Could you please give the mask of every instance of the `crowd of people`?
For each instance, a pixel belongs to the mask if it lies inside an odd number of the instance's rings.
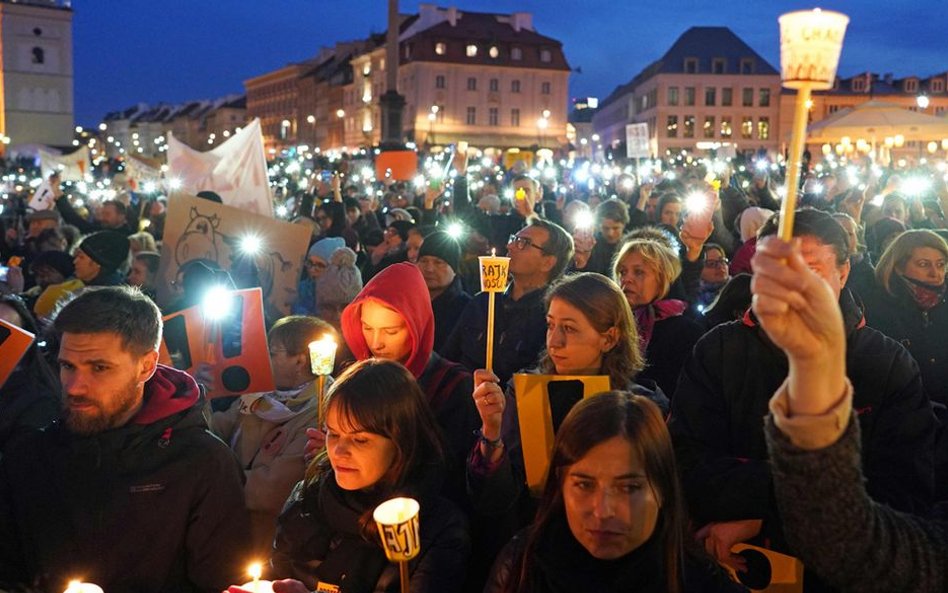
[[[948,192],[942,171],[933,166],[907,170],[881,169],[869,163],[810,168],[803,181],[790,244],[777,239],[782,182],[779,167],[765,160],[682,161],[622,169],[609,164],[564,166],[502,168],[455,155],[451,168],[422,183],[370,182],[338,165],[280,199],[284,218],[312,229],[292,315],[265,319],[274,391],[206,399],[209,377],[158,364],[163,315],[194,305],[216,283],[247,287],[221,263],[195,259],[180,266],[171,302],[155,304],[167,198],[128,191],[79,207],[76,188],[51,174],[52,209],[6,208],[0,247],[0,319],[38,336],[0,389],[0,590],[60,592],[73,579],[100,584],[106,592],[240,591],[250,561],[261,561],[275,593],[396,591],[400,571],[387,560],[371,515],[376,506],[399,495],[420,501],[421,553],[409,563],[411,592],[744,591],[755,568],[733,546],[751,544],[802,559],[805,591],[948,591],[948,533],[941,519],[948,503],[948,317],[945,280]],[[547,420],[521,417],[513,375],[606,376],[610,390],[578,401],[556,422],[548,472],[540,492],[528,485],[522,426]],[[509,285],[493,298],[480,290],[478,257],[494,252],[509,258]],[[328,335],[340,344],[335,371],[324,394],[310,363],[309,344]],[[488,318],[493,318],[493,364],[488,369]]]

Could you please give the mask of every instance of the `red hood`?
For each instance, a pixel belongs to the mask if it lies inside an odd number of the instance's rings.
[[[428,362],[433,348],[434,336],[434,318],[428,290],[422,275],[415,265],[405,262],[389,265],[366,284],[355,300],[343,310],[341,318],[342,331],[347,344],[358,361],[372,357],[371,352],[362,334],[361,319],[361,307],[366,300],[373,300],[397,312],[405,319],[412,340],[411,353],[405,365],[416,378],[420,376]]]
[[[144,401],[142,409],[132,419],[132,423],[142,425],[152,424],[170,416],[191,408],[197,403],[200,397],[200,391],[194,379],[186,373],[167,366],[159,364],[153,377],[144,384]]]

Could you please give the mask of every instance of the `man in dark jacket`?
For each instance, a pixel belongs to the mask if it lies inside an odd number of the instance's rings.
[[[707,536],[705,545],[720,561],[735,566],[743,566],[741,560],[730,553],[731,545],[760,536],[769,539],[773,548],[791,553],[783,542],[761,419],[768,411],[768,401],[787,375],[788,363],[785,355],[765,334],[750,311],[742,320],[717,326],[698,342],[680,377],[669,424],[683,478],[683,484],[692,514]],[[935,423],[931,405],[922,388],[918,367],[903,347],[867,326],[849,292],[842,289],[850,270],[845,231],[830,215],[814,210],[798,210],[794,230],[807,265],[829,284],[838,298],[847,332],[847,373],[855,389],[855,405],[862,433],[863,461],[869,493],[877,500],[900,510],[925,512],[933,500],[932,451]],[[770,220],[761,231],[762,236],[776,233],[776,223]]]
[[[75,253],[74,262],[76,277],[88,286],[112,286],[124,284],[125,274],[128,264],[130,245],[126,235],[113,231],[100,231],[87,236],[83,239]]]
[[[471,297],[463,288],[461,280],[457,273],[460,263],[461,249],[457,241],[447,233],[442,231],[436,231],[426,236],[418,252],[417,265],[424,278],[431,300],[435,323],[434,351],[440,353]]]
[[[0,463],[0,589],[24,587],[47,591],[62,591],[70,579],[81,578],[111,592],[220,591],[237,581],[246,566],[249,534],[239,468],[229,448],[209,433],[202,413],[203,399],[195,381],[185,373],[157,364],[162,318],[154,303],[130,287],[109,287],[88,290],[63,307],[54,324],[62,336],[58,359],[65,403],[61,419],[46,429],[23,436],[9,448]]]
[[[546,327],[546,308],[542,300],[546,287],[561,275],[573,257],[573,240],[562,227],[541,219],[533,219],[529,225],[511,237],[508,248],[510,258],[509,273],[513,280],[504,293],[498,293],[495,298],[494,357],[493,371],[503,385],[519,370],[534,366],[538,355],[545,345]],[[471,370],[484,368],[486,364],[486,331],[489,294],[481,292],[468,304],[444,348],[443,355]]]

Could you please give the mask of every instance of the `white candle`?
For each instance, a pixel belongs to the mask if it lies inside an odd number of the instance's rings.
[[[81,582],[77,580],[69,581],[69,583],[64,593],[104,593],[102,588],[94,584]]]

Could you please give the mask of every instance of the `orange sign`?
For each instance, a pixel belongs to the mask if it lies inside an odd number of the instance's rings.
[[[0,320],[0,387],[5,383],[23,356],[28,350],[34,339],[34,335],[6,321]]]
[[[230,303],[215,303],[214,311],[206,311],[203,304],[164,317],[164,330],[158,361],[195,375],[205,375],[209,370],[213,379],[207,387],[208,398],[271,391],[275,389],[270,362],[263,312],[262,292],[260,288],[253,288],[227,292]],[[211,313],[217,313],[216,318],[211,318]]]
[[[418,158],[417,153],[411,150],[399,150],[397,151],[383,151],[375,158],[375,164],[376,178],[380,180],[389,179],[404,181],[412,180],[418,173]]]

